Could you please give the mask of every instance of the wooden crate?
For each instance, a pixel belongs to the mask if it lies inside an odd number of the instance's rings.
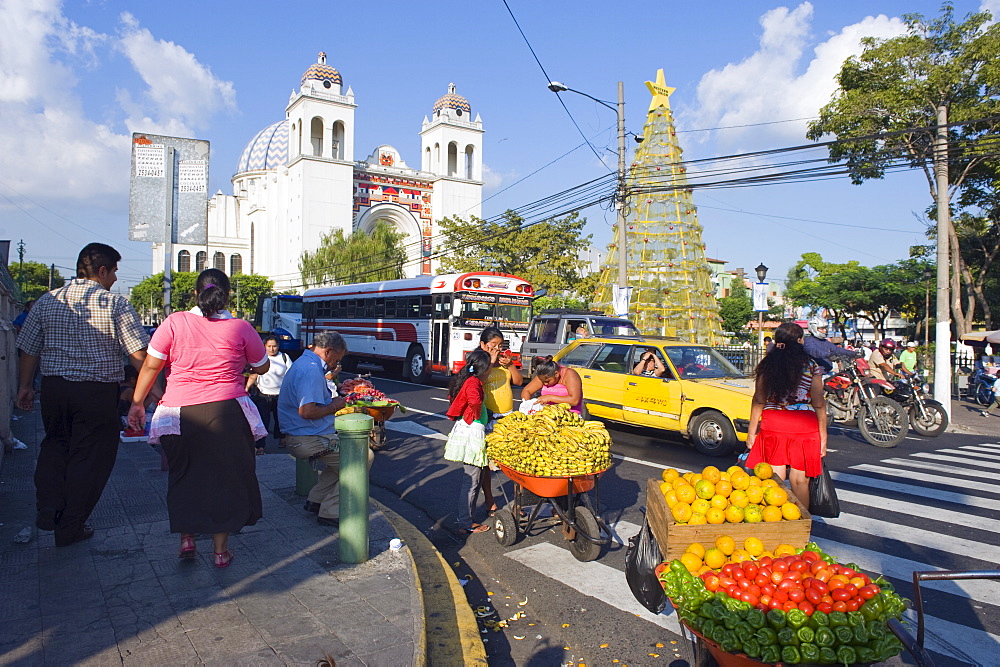
[[[789,498],[797,504],[803,516],[800,520],[775,522],[706,524],[695,525],[677,524],[673,518],[659,487],[661,480],[650,477],[647,483],[647,519],[665,560],[670,561],[680,557],[691,543],[697,542],[708,548],[721,536],[730,535],[741,549],[747,537],[757,537],[763,542],[765,550],[773,551],[779,544],[788,544],[800,549],[810,541],[811,516],[800,500],[795,497],[787,483],[777,480],[789,494]]]

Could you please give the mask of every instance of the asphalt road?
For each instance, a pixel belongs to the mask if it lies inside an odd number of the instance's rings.
[[[646,481],[668,466],[694,471],[710,464],[725,468],[735,462],[735,456],[717,459],[699,455],[680,438],[661,432],[613,426],[615,466],[600,478],[600,514],[615,529],[615,540],[595,562],[579,563],[571,555],[558,528],[523,537],[511,547],[501,547],[491,531],[460,540],[444,528],[453,522],[460,476],[459,467],[441,458],[450,423],[443,415],[448,406],[444,386],[422,386],[375,377],[376,386],[411,409],[389,421],[389,446],[377,454],[371,482],[391,491],[423,512],[427,522],[421,526],[464,579],[471,606],[491,612],[483,621],[508,619],[506,628],[483,634],[492,665],[633,664],[690,664],[692,650],[679,635],[674,613],[653,615],[636,603],[624,579],[625,545],[642,523]],[[912,598],[911,574],[915,570],[994,570],[1000,561],[1000,483],[995,471],[1000,461],[1000,437],[945,434],[938,438],[910,437],[895,449],[878,449],[867,444],[856,430],[832,429],[827,463],[835,477],[842,506],[840,519],[814,521],[812,537],[841,561],[858,563],[865,571],[888,575],[902,595]],[[996,664],[1000,641],[1000,582],[996,581],[934,582],[923,585],[927,643],[939,665]],[[497,496],[511,498],[512,484],[501,472],[493,474]]]

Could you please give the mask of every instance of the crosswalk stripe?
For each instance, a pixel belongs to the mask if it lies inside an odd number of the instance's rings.
[[[927,530],[848,513],[842,513],[838,519],[813,518],[814,523],[823,523],[838,528],[876,536],[885,539],[893,539],[903,542],[958,554],[975,555],[975,557],[988,562],[1000,562],[1000,546],[993,545],[943,534]]]
[[[449,419],[446,415],[425,411],[413,408],[407,408],[407,412],[414,412],[420,414],[426,415],[446,420]]]
[[[840,563],[855,563],[863,570],[869,573],[882,575],[905,581],[912,581],[913,571],[939,571],[944,569],[924,563],[823,538],[813,537],[813,541],[825,552],[835,556]],[[928,588],[1000,607],[1000,583],[989,580],[957,580],[955,581],[928,581],[921,584],[921,588]]]
[[[506,556],[552,579],[562,583],[588,596],[599,600],[622,611],[635,615],[679,635],[681,631],[677,617],[669,604],[662,614],[653,614],[636,601],[621,571],[595,561],[585,563],[577,561],[567,549],[544,542],[506,553]]]
[[[386,422],[386,429],[395,432],[400,432],[423,437],[440,440],[447,441],[448,436],[434,430],[412,421],[399,420],[401,421],[390,421]]]
[[[862,486],[867,486],[886,491],[891,491],[958,504],[1000,511],[1000,500],[988,499],[966,494],[945,491],[856,475],[834,471],[830,471],[831,478],[836,482],[847,483]],[[841,496],[842,492],[838,487],[837,492]],[[882,502],[883,498],[878,498],[878,502]],[[938,478],[928,475],[932,479]]]
[[[964,450],[968,450],[982,452],[999,453],[1000,449],[989,448],[982,446],[967,445],[959,447],[959,449]]]
[[[967,458],[963,458],[951,456],[944,456],[937,452],[920,452],[910,455],[916,458],[925,458],[932,459],[936,461],[944,461],[954,463],[959,463],[964,465],[980,467],[993,470],[997,467],[995,463]]]
[[[881,462],[885,463],[935,471],[943,473],[980,477],[984,474],[982,471],[972,470],[966,468],[962,468],[907,459],[896,458],[894,459],[886,459]],[[1000,492],[1000,486],[994,485],[994,492]]]
[[[655,463],[618,454],[612,454],[612,458],[616,458],[621,460],[659,469],[661,470],[665,467],[661,464]],[[673,468],[683,475],[684,474],[691,471],[678,467]]]
[[[965,450],[960,448],[961,449],[942,449],[937,451],[944,453],[972,457],[976,459],[985,459],[993,461],[1000,461],[1000,452],[994,453],[983,453]]]
[[[850,467],[852,470],[856,470],[909,479],[956,487],[964,489],[1000,493],[1000,484],[953,478],[935,474],[929,474],[869,464],[861,464]],[[937,470],[937,467],[921,463],[920,467]]]
[[[957,525],[961,525],[1000,534],[1000,520],[992,519],[964,513],[942,509],[921,504],[902,501],[896,499],[880,497],[865,493],[859,493],[844,489],[838,489],[837,494],[840,500],[882,510],[892,511]]]
[[[987,448],[993,451],[1000,451],[1000,443],[979,443],[979,447]]]

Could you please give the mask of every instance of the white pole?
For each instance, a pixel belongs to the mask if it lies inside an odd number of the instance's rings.
[[[937,134],[935,142],[934,163],[936,182],[937,216],[937,243],[936,312],[934,370],[934,397],[944,408],[951,418],[951,332],[949,279],[950,275],[949,237],[950,221],[948,148],[948,107],[943,105],[937,108]]]

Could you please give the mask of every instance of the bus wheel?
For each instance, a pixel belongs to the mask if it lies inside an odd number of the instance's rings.
[[[413,345],[409,350],[403,370],[404,377],[411,382],[418,383],[424,383],[430,378],[430,374],[426,356],[422,348],[418,345]]]

